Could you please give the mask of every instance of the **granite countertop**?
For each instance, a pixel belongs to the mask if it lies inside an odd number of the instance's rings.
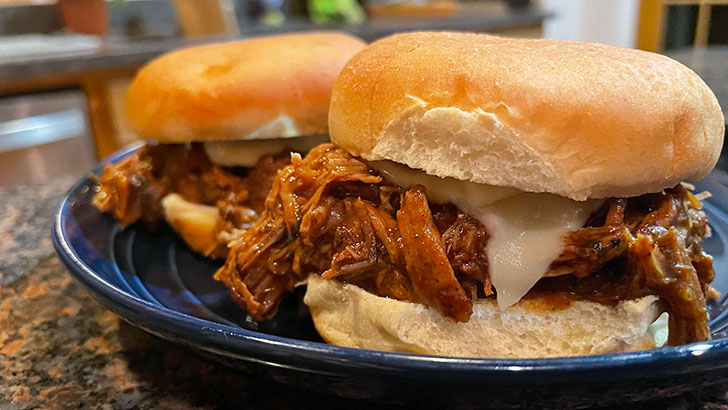
[[[189,39],[180,37],[144,38],[133,39],[120,37],[101,38],[98,47],[84,51],[72,50],[65,51],[61,46],[56,53],[47,53],[4,59],[0,57],[0,80],[52,74],[70,74],[99,69],[140,66],[156,56],[168,51],[185,46],[220,41],[231,41],[231,37],[212,36]],[[313,30],[341,30],[351,33],[369,41],[400,31],[430,30],[486,31],[521,27],[541,23],[547,14],[533,7],[522,10],[515,10],[494,14],[466,9],[451,17],[416,19],[371,19],[357,25],[345,24],[315,25],[306,20],[291,20],[279,27],[273,27],[255,24],[241,26],[240,37],[245,37],[286,32]]]
[[[347,400],[301,390],[250,374],[240,373],[206,361],[191,351],[148,334],[124,322],[94,299],[65,269],[53,251],[50,236],[51,217],[61,196],[73,181],[62,178],[37,185],[0,189],[0,290],[0,410],[11,410],[45,408],[58,409],[210,409],[214,408],[325,409],[372,408],[372,403]],[[720,385],[679,397],[624,407],[624,409],[728,409],[728,386]]]
[[[0,410],[36,409],[209,409],[222,407],[288,409],[321,409],[366,408],[368,403],[359,403],[299,390],[270,380],[236,372],[207,362],[184,348],[172,344],[129,325],[99,303],[68,273],[54,253],[50,237],[51,218],[63,192],[72,184],[73,180],[61,179],[37,185],[0,189],[0,299]]]

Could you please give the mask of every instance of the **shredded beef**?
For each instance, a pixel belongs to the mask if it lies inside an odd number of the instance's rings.
[[[459,212],[453,205],[433,206],[434,214],[438,228],[442,234],[442,239],[447,253],[447,257],[461,284],[472,299],[476,299],[478,295],[489,296],[494,294],[488,273],[487,244],[489,236],[483,224],[468,215]]]
[[[285,150],[277,155],[266,155],[260,158],[254,167],[250,169],[247,176],[244,180],[248,193],[248,197],[245,204],[259,214],[264,210],[265,202],[278,170],[290,164],[290,152]]]
[[[405,271],[404,261],[392,204],[385,205],[380,201],[393,196],[378,195],[378,188],[371,188],[382,181],[365,164],[351,157],[343,151],[326,144],[314,149],[304,160],[296,156],[292,157],[292,165],[281,170],[273,185],[260,221],[244,233],[234,245],[224,266],[216,273],[216,278],[223,281],[231,291],[233,298],[257,321],[271,318],[276,312],[283,295],[289,291],[310,272],[322,272],[325,278],[340,278],[382,295],[404,300],[419,300]],[[276,287],[262,281],[265,277],[274,277]]]
[[[564,241],[565,245],[562,253],[552,264],[546,276],[556,276],[568,274],[580,277],[585,277],[599,270],[606,263],[625,254],[629,245],[630,227],[624,223],[624,212],[627,204],[625,199],[609,200],[587,223],[585,227],[568,233]],[[604,214],[603,222],[599,221],[600,214]]]
[[[575,297],[611,304],[652,294],[660,296],[670,313],[668,342],[673,345],[705,340],[709,334],[705,300],[715,296],[710,284],[714,277],[711,258],[701,247],[701,240],[709,235],[709,227],[698,202],[683,186],[679,185],[658,194],[649,194],[627,200],[613,198],[603,207],[608,210],[604,227],[586,227],[570,233],[567,237],[565,251],[552,267],[557,265],[563,274],[569,261],[573,262],[573,274],[541,279],[535,288],[542,291],[563,291]],[[603,228],[605,239],[592,238],[587,234]],[[587,238],[580,242],[574,238]],[[593,261],[601,261],[600,266]]]
[[[290,163],[288,152],[263,157],[249,172],[247,177],[240,177],[229,170],[212,164],[200,143],[186,145],[180,144],[146,145],[137,152],[117,164],[108,164],[99,180],[99,190],[93,200],[94,205],[102,211],[112,213],[125,228],[141,219],[149,228],[155,228],[164,215],[161,203],[162,198],[171,193],[177,193],[187,201],[217,207],[221,217],[219,221],[218,231],[231,233],[249,227],[263,210],[265,199],[278,169]],[[230,235],[220,235],[228,240]]]
[[[216,278],[225,282],[234,298],[256,320],[266,320],[274,315],[282,296],[311,272],[320,272],[323,278],[340,280],[355,284],[376,294],[401,300],[416,301],[437,307],[453,319],[467,321],[472,311],[472,300],[479,294],[491,294],[485,249],[487,234],[481,224],[451,206],[429,207],[423,188],[414,188],[406,192],[400,188],[385,184],[367,165],[329,144],[317,147],[304,159],[295,159],[292,165],[282,170],[273,185],[260,222],[247,231],[234,246],[225,266],[216,273]],[[285,289],[280,293],[262,285],[261,280],[268,270]]]
[[[427,200],[424,187],[417,185],[410,189],[404,194],[400,209],[397,213],[397,220],[404,250],[406,270],[423,302],[440,310],[444,314],[458,321],[467,322],[472,312],[472,301],[468,297],[456,277],[447,255],[440,235],[434,222]]]
[[[279,173],[266,200],[261,219],[240,237],[229,254],[226,263],[214,276],[229,287],[234,298],[257,322],[275,316],[280,300],[310,273],[320,273],[323,278],[355,284],[377,295],[426,304],[457,321],[467,321],[472,311],[472,300],[492,296],[493,290],[488,275],[487,246],[488,234],[483,224],[450,205],[429,204],[422,186],[405,189],[388,184],[364,163],[331,144],[324,144],[314,149],[303,159],[297,157]],[[697,200],[683,187],[679,185],[661,193],[626,199],[608,199],[601,208],[594,212],[584,227],[566,234],[564,250],[533,290],[533,295],[546,293],[572,299],[586,299],[610,304],[647,295],[660,295],[670,313],[670,344],[678,344],[707,339],[708,335],[705,296],[712,293],[709,283],[713,280],[712,260],[701,248],[701,240],[709,234],[709,228]]]

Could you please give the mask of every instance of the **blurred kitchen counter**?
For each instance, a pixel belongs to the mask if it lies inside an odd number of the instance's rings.
[[[66,35],[44,36],[50,41],[56,43],[56,50],[43,49],[42,53],[35,53],[29,48],[27,55],[16,55],[11,58],[0,56],[0,86],[9,87],[8,81],[24,80],[30,77],[48,75],[65,75],[101,69],[116,69],[126,67],[138,67],[159,54],[181,47],[220,41],[231,41],[235,38],[220,36],[189,39],[180,37],[150,38],[106,38],[97,40],[97,46],[80,50],[76,42],[63,42],[64,38],[78,40],[81,36],[70,34]],[[240,38],[285,32],[316,30],[339,30],[351,33],[369,41],[400,31],[433,30],[476,31],[508,34],[523,28],[538,27],[547,15],[543,11],[531,8],[520,10],[511,10],[495,14],[487,13],[464,4],[454,16],[433,18],[385,18],[371,19],[361,24],[353,25],[348,24],[314,25],[308,21],[298,20],[290,20],[277,27],[261,25],[240,26]],[[0,48],[3,42],[12,41],[12,37],[0,37]],[[28,36],[19,36],[18,41],[28,40]]]
[[[506,7],[496,10],[461,3],[454,15],[445,17],[383,18],[370,19],[361,24],[337,24],[317,26],[306,20],[289,20],[277,28],[255,23],[240,24],[239,36],[217,36],[188,38],[176,36],[140,37],[124,37],[118,36],[100,37],[71,34],[45,35],[0,36],[0,97],[55,89],[78,88],[85,93],[88,104],[88,114],[97,158],[104,157],[137,138],[127,124],[124,111],[126,90],[131,79],[138,68],[158,55],[181,47],[277,33],[316,30],[339,30],[348,32],[370,41],[403,30],[444,30],[489,32],[509,35],[538,37],[541,33],[541,23],[547,15],[536,8],[512,9]]]

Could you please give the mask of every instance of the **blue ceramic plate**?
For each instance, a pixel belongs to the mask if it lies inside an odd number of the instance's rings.
[[[297,293],[284,302],[276,319],[260,325],[248,320],[230,298],[224,286],[210,278],[220,263],[198,256],[165,227],[151,233],[138,224],[123,231],[111,216],[100,214],[91,204],[96,183],[85,177],[71,189],[61,203],[53,222],[53,239],[57,252],[72,274],[102,302],[127,321],[156,335],[188,346],[229,366],[265,374],[283,382],[344,396],[415,405],[469,406],[474,404],[506,407],[537,403],[542,406],[558,408],[644,399],[681,393],[728,378],[728,312],[725,299],[710,306],[712,341],[632,353],[551,359],[487,359],[442,357],[393,353],[347,348],[325,344],[316,333]],[[696,186],[698,190],[710,190],[713,195],[705,205],[714,234],[705,246],[715,258],[717,277],[713,285],[728,295],[728,174],[716,171]],[[113,154],[106,162],[116,162],[134,152],[137,147]]]

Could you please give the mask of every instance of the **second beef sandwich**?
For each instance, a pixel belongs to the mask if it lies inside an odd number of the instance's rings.
[[[278,172],[261,219],[237,241],[217,277],[227,284],[234,299],[258,321],[274,316],[281,298],[298,284],[307,282],[306,301],[319,334],[332,343],[364,348],[462,356],[507,357],[565,356],[654,347],[648,327],[663,310],[669,313],[669,343],[675,345],[709,338],[706,301],[714,297],[712,260],[700,244],[711,233],[699,201],[681,181],[705,177],[717,161],[723,138],[723,118],[715,97],[697,75],[675,61],[650,53],[593,44],[545,40],[519,40],[464,33],[413,33],[391,36],[367,47],[347,64],[334,86],[329,121],[333,144],[321,145]]]
[[[143,138],[151,142],[120,163],[106,166],[93,203],[100,209],[113,214],[124,227],[141,220],[153,227],[164,217],[194,250],[208,256],[223,257],[227,254],[227,243],[255,221],[263,209],[263,204],[277,170],[290,163],[290,151],[304,152],[318,143],[327,140],[327,116],[332,86],[343,65],[365,45],[361,40],[342,33],[307,33],[257,38],[229,43],[194,47],[168,53],[142,68],[131,85],[127,100],[127,114],[132,127]]]

